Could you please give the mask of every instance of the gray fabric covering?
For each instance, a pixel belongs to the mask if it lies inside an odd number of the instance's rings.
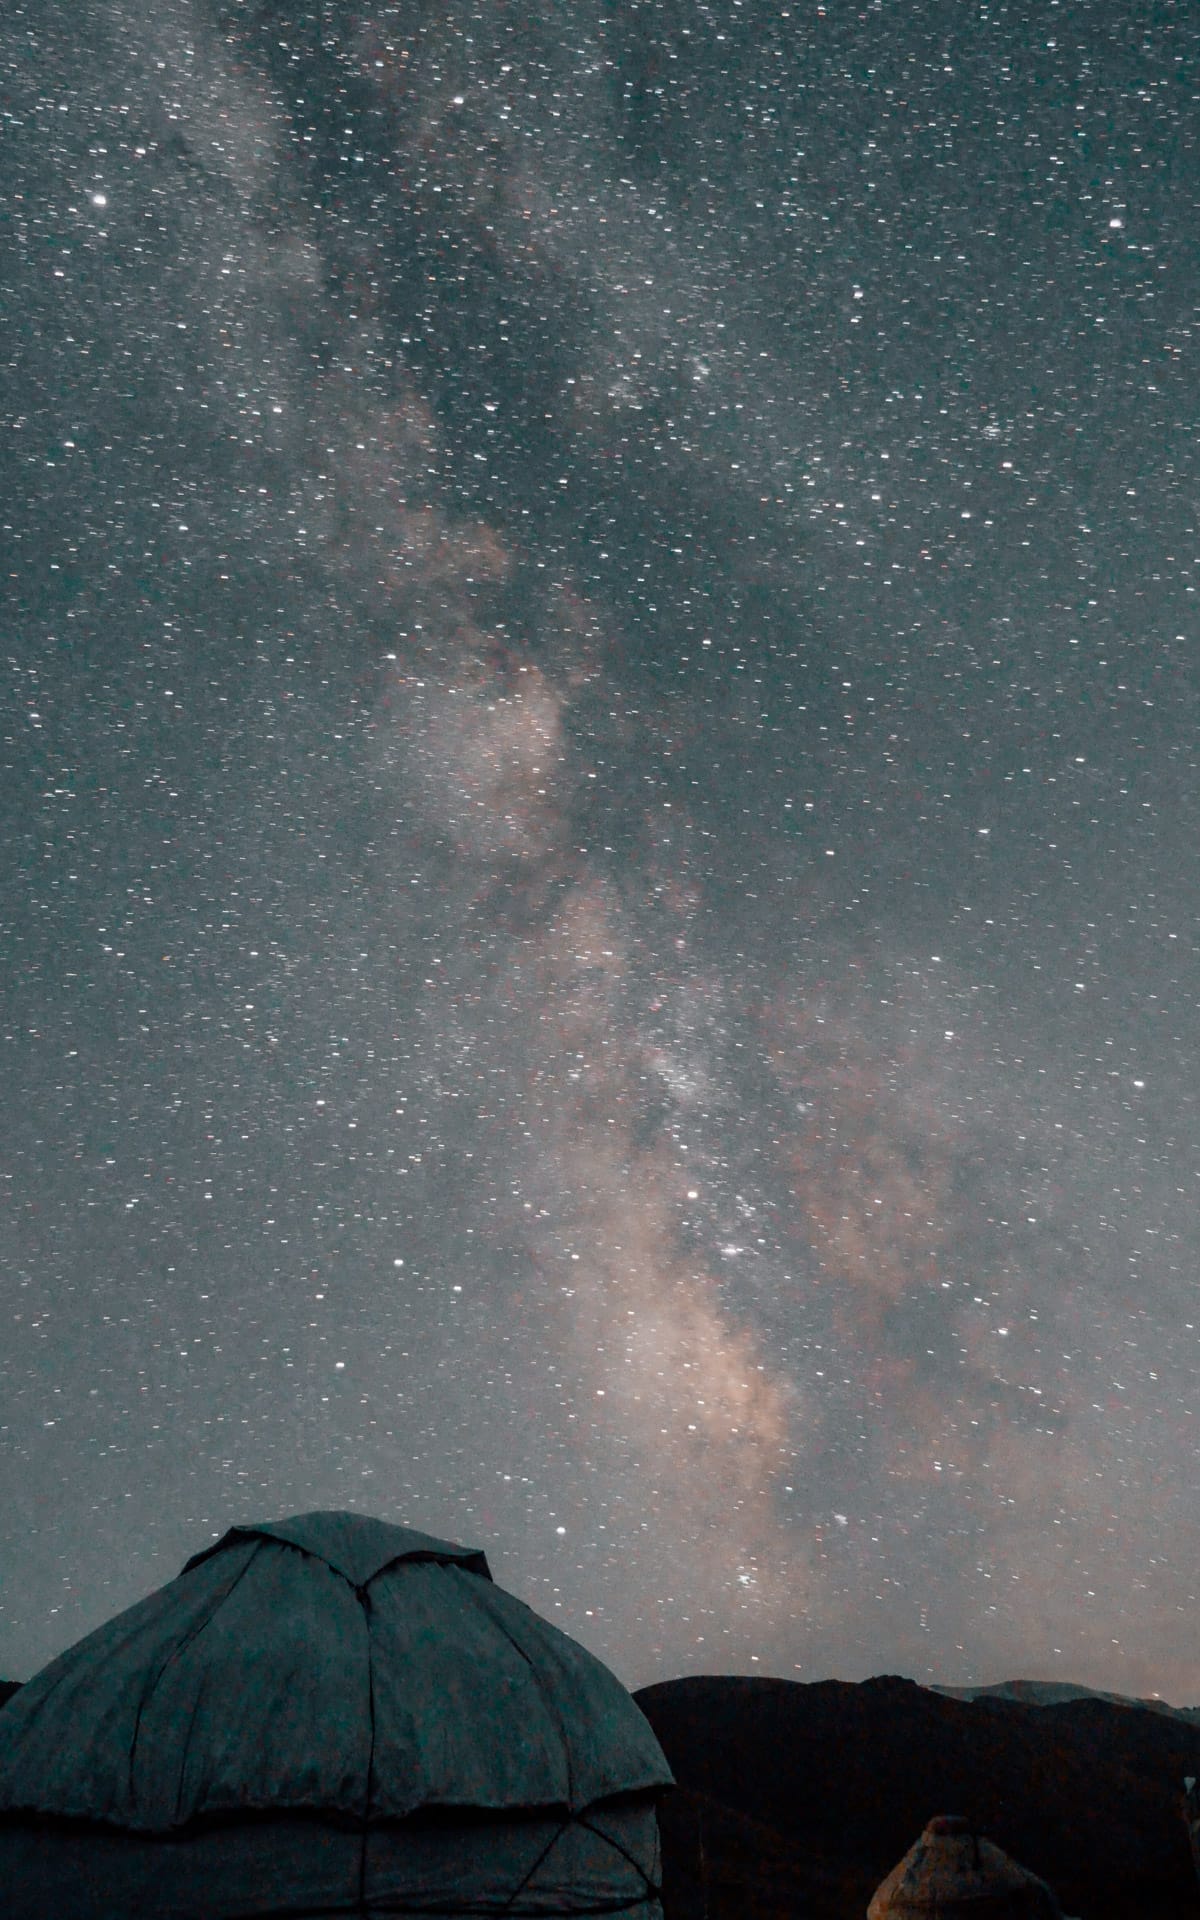
[[[6,1920],[214,1920],[244,1916],[426,1912],[444,1916],[539,1916],[626,1913],[630,1920],[661,1920],[657,1824],[651,1806],[603,1811],[600,1822],[619,1844],[614,1846],[583,1826],[541,1819],[432,1829],[369,1829],[365,1835],[283,1815],[222,1827],[186,1839],[0,1826],[0,1872]]]
[[[231,1532],[189,1562],[178,1579],[108,1623],[44,1669],[6,1707],[0,1729],[0,1884],[19,1893],[5,1913],[83,1920],[136,1913],[158,1916],[415,1911],[539,1914],[657,1908],[657,1828],[653,1798],[672,1778],[650,1726],[616,1678],[596,1658],[493,1583],[483,1554],[356,1515],[319,1513]]]

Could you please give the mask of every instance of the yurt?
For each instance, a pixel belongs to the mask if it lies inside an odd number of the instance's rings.
[[[868,1920],[1062,1920],[1060,1905],[1048,1884],[1019,1865],[997,1846],[976,1833],[965,1817],[942,1814],[930,1820],[915,1844],[877,1889],[868,1906]]]
[[[673,1779],[651,1728],[625,1689],[600,1661],[493,1582],[484,1553],[354,1513],[319,1511],[261,1525],[238,1526],[188,1561],[179,1577],[78,1643],[35,1676],[0,1711],[0,1904],[7,1920],[232,1920],[232,1916],[439,1915],[571,1916],[601,1913],[661,1920],[657,1798]]]

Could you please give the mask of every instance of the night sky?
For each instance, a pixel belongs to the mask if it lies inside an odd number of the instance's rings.
[[[1196,1701],[1200,1527],[1200,1114],[1197,1109],[1200,747],[1200,16],[1190,0],[711,0],[320,0],[8,0],[2,11],[0,918],[0,1676],[19,1678],[156,1585],[233,1522],[349,1506],[485,1547],[497,1579],[609,1661],[629,1686],[697,1671],[984,1682],[1022,1674]]]

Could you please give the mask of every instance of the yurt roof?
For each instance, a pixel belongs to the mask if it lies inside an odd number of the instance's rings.
[[[321,1560],[356,1588],[365,1588],[380,1572],[400,1561],[431,1561],[444,1565],[460,1565],[490,1581],[492,1577],[485,1554],[413,1529],[349,1511],[318,1510],[278,1521],[231,1527],[217,1542],[192,1555],[183,1568],[185,1574],[236,1541],[257,1537],[278,1539]]]
[[[1017,1863],[997,1845],[978,1834],[964,1817],[944,1814],[931,1820],[908,1852],[877,1889],[868,1907],[868,1920],[931,1920],[931,1916],[967,1915],[993,1912],[1029,1914],[1055,1920],[1061,1911],[1049,1885]]]
[[[492,1581],[483,1553],[354,1513],[318,1512],[232,1530],[189,1560],[179,1577],[86,1637],[35,1676],[5,1707],[0,1739],[0,1813],[20,1811],[87,1819],[151,1833],[179,1829],[204,1816],[307,1809],[359,1819],[403,1818],[422,1807],[576,1811],[619,1793],[659,1790],[673,1781],[658,1741],[628,1692],[600,1660]]]

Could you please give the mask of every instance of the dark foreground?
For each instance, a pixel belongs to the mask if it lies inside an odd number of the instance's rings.
[[[1066,1914],[1085,1920],[1200,1920],[1200,1899],[1182,1813],[1184,1775],[1200,1775],[1200,1719],[1092,1697],[1043,1706],[1005,1698],[954,1699],[893,1676],[856,1683],[704,1677],[664,1683],[636,1693],[680,1784],[661,1804],[665,1920],[863,1920],[871,1895],[935,1813],[958,1813],[1053,1887]],[[0,1705],[12,1689],[0,1681]]]
[[[870,1896],[935,1813],[963,1813],[1017,1861],[1050,1882],[1066,1914],[1085,1920],[1200,1920],[1200,1898],[1182,1814],[1182,1777],[1200,1774],[1200,1725],[1152,1709],[1086,1697],[1047,1707],[998,1698],[952,1699],[900,1678],[884,1677],[857,1684],[828,1681],[807,1685],[767,1679],[701,1678],[654,1685],[635,1696],[660,1740],[680,1787],[661,1806],[667,1920],[776,1920],[802,1914],[814,1920],[863,1920]]]

